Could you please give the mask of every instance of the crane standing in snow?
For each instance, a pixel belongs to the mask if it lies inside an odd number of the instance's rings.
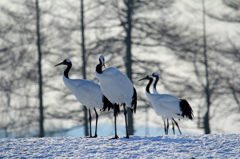
[[[100,86],[103,93],[113,104],[114,102],[114,110],[115,130],[115,137],[112,139],[116,139],[118,138],[117,133],[116,122],[116,118],[118,109],[117,109],[119,104],[122,104],[124,109],[125,122],[126,130],[126,138],[129,138],[127,126],[127,118],[126,116],[127,112],[125,106],[127,105],[132,111],[136,112],[137,102],[137,94],[135,88],[134,88],[132,83],[128,77],[121,72],[115,67],[111,67],[107,68],[104,70],[102,70],[102,67],[105,66],[104,61],[104,57],[102,54],[99,58],[99,63],[96,67],[95,73],[100,82]]]
[[[72,66],[72,63],[70,59],[65,59],[64,61],[60,63],[55,65],[55,67],[61,65],[67,65],[67,67],[64,72],[63,75],[63,81],[66,86],[69,90],[69,91],[73,93],[78,101],[89,109],[89,113],[90,131],[90,137],[97,137],[97,130],[98,116],[97,112],[95,108],[101,109],[104,110],[113,108],[113,106],[111,102],[105,97],[101,91],[100,85],[88,80],[82,79],[69,79],[69,78],[68,74]],[[91,113],[90,108],[93,108],[95,112],[96,116],[96,121],[95,134],[96,135],[92,136],[91,125]]]
[[[158,82],[160,78],[160,75],[156,72],[155,72],[151,75],[156,78],[156,79],[153,85],[153,94],[159,94],[156,88]],[[173,134],[175,135],[174,123],[176,123],[177,126],[180,134],[182,134],[179,127],[178,128],[178,123],[176,122],[174,118],[170,119],[172,121],[172,126]],[[169,124],[169,120],[168,122],[169,118],[168,120],[167,118],[167,126],[166,130],[168,135]],[[175,97],[175,99],[179,99],[177,97],[173,96],[172,95],[173,100]]]
[[[175,119],[173,118],[181,119],[185,118],[185,117],[192,120],[193,118],[193,111],[191,107],[188,102],[184,99],[179,99],[169,94],[154,94],[150,93],[150,87],[153,81],[153,77],[152,75],[148,75],[148,76],[144,78],[139,80],[139,81],[144,80],[149,80],[149,82],[146,87],[146,94],[152,105],[157,115],[161,116],[164,123],[164,128],[166,136],[167,134],[167,129],[165,121],[167,119]],[[179,130],[180,132],[180,130],[178,125],[176,121],[175,125],[176,124]]]

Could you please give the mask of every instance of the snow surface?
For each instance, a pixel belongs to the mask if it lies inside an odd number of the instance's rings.
[[[77,158],[165,158],[236,158],[240,158],[240,134],[236,134],[218,135],[212,134],[210,135],[187,135],[141,136],[132,136],[128,139],[122,138],[114,140],[109,140],[110,137],[87,138],[75,137],[58,137],[36,138],[26,138],[12,139],[8,138],[0,139],[0,158],[70,158],[68,157]]]

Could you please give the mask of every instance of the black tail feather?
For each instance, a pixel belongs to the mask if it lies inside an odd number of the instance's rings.
[[[137,103],[137,93],[135,87],[134,89],[134,93],[132,97],[131,107],[135,107],[132,109],[131,110],[132,114],[134,110],[134,113],[136,113]]]
[[[181,116],[182,114],[183,118],[185,116],[192,120],[193,118],[193,111],[191,107],[187,101],[186,99],[179,99],[181,100],[180,103],[180,109],[182,112]]]
[[[102,99],[103,105],[103,111],[105,111],[108,107],[108,111],[111,109],[113,109],[113,104],[107,99],[109,98],[107,98],[103,95]]]

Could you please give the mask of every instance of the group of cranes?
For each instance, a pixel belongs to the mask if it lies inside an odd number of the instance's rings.
[[[100,84],[95,83],[95,82],[83,79],[70,79],[68,74],[72,66],[72,63],[70,59],[66,59],[55,66],[64,65],[68,65],[63,74],[63,79],[64,83],[71,93],[73,93],[78,101],[89,109],[90,136],[91,137],[97,137],[97,130],[98,116],[96,108],[103,110],[103,111],[113,109],[114,113],[115,136],[111,139],[115,139],[119,138],[117,134],[117,128],[116,119],[117,115],[120,111],[119,106],[123,106],[124,110],[126,133],[126,138],[130,138],[129,137],[127,126],[127,113],[126,106],[129,107],[132,113],[136,113],[137,103],[137,93],[130,79],[115,67],[110,67],[103,70],[102,68],[105,67],[104,55],[100,55],[99,59],[99,63],[96,67],[95,74],[98,79]],[[174,127],[175,123],[179,131],[181,135],[181,132],[179,126],[175,119],[181,119],[186,117],[192,120],[193,116],[193,112],[191,107],[188,102],[184,99],[178,99],[177,97],[167,94],[159,94],[156,89],[157,83],[160,77],[158,73],[154,73],[140,80],[150,80],[146,87],[146,94],[152,105],[157,115],[161,116],[164,122],[164,126],[165,134],[168,134],[168,129],[169,125],[168,120],[172,120],[173,131],[175,135]],[[91,108],[93,108],[96,115],[96,119],[95,134],[96,135],[92,136],[91,125]],[[153,93],[150,93],[150,87],[153,81],[154,76],[156,80],[153,86]]]

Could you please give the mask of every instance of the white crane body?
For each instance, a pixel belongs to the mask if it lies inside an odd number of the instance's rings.
[[[96,67],[95,74],[98,79],[99,79],[100,83],[101,90],[105,97],[106,96],[114,105],[114,112],[115,132],[115,137],[112,139],[116,139],[118,138],[117,134],[116,117],[119,112],[119,105],[123,105],[124,111],[125,120],[126,134],[126,138],[129,138],[127,124],[127,116],[126,118],[127,112],[125,106],[129,107],[132,111],[130,112],[136,112],[137,102],[137,93],[130,79],[115,67],[110,67],[103,70],[102,69],[103,66],[105,66],[104,61],[104,56],[100,55],[99,59],[99,63]]]
[[[89,108],[96,108],[101,109],[103,108],[103,104],[102,100],[103,94],[101,91],[100,85],[97,84],[91,81],[82,79],[72,79],[66,78],[63,74],[63,79],[64,83],[71,93],[73,93],[78,101]]]
[[[132,108],[131,104],[132,100],[133,92],[134,94],[134,89],[132,83],[128,77],[121,72],[115,67],[108,67],[110,68],[106,68],[101,74],[96,73],[96,77],[99,79],[102,92],[112,103],[118,103],[120,104],[125,103],[128,107]]]

